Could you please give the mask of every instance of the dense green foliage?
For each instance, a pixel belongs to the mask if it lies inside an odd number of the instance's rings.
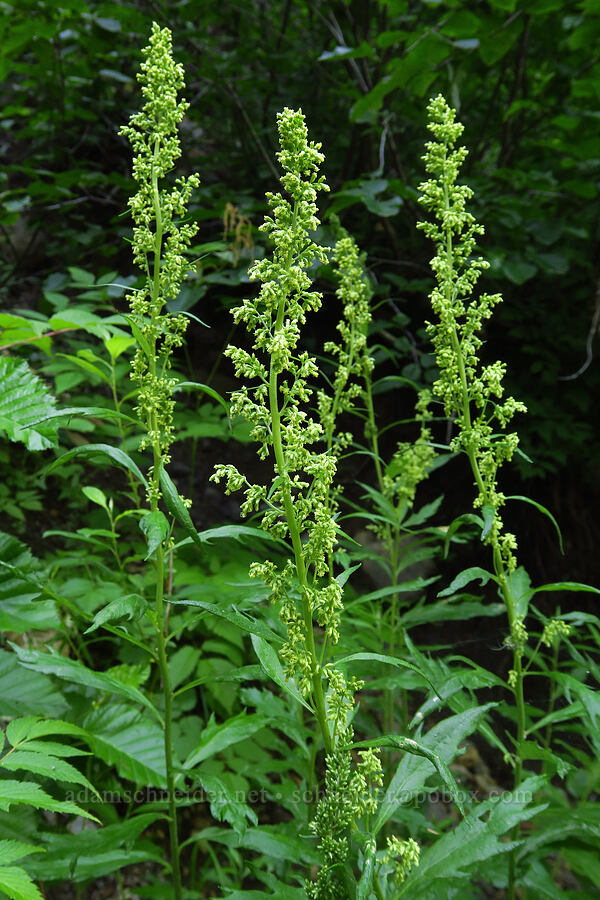
[[[600,627],[593,546],[600,533],[590,503],[599,493],[594,340],[600,314],[597,264],[600,119],[600,7],[595,0],[493,0],[483,3],[354,2],[125,4],[0,2],[5,162],[0,189],[0,351],[0,715],[6,733],[0,755],[0,896],[21,900],[77,895],[106,875],[116,896],[268,898],[484,898],[494,889],[511,900],[597,895]]]

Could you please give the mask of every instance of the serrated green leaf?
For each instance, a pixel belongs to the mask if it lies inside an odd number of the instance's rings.
[[[22,868],[13,866],[0,866],[0,889],[12,900],[44,900],[43,896],[30,877]]]
[[[34,853],[44,852],[42,847],[38,847],[15,840],[0,840],[0,866],[8,865],[14,862]]]
[[[25,424],[55,410],[55,400],[43,381],[37,377],[24,361],[12,357],[0,356],[0,429],[11,441],[24,443],[30,451],[45,450],[58,445],[56,424],[51,423],[35,426]]]
[[[239,798],[240,790],[235,777],[230,773],[224,773],[219,776],[206,773],[200,771],[197,776],[202,786],[203,790],[207,792],[212,816],[217,821],[227,821],[238,835],[243,836],[249,822],[258,826],[258,819],[254,810]]]
[[[36,784],[27,782],[5,779],[0,781],[0,810],[8,811],[13,804],[26,804],[35,808],[40,809],[74,815],[79,815],[94,821],[99,821],[96,817],[70,801],[58,801]]]
[[[82,785],[99,797],[98,793],[89,781],[74,766],[62,759],[46,754],[28,751],[25,743],[25,749],[14,750],[5,755],[0,761],[0,766],[8,771],[27,771],[57,781]]]
[[[151,557],[169,533],[169,522],[161,511],[157,509],[147,512],[140,518],[139,527],[146,538],[147,546],[147,553],[145,560],[151,559]]]
[[[62,694],[52,683],[49,678],[39,673],[23,669],[19,664],[15,654],[0,649],[0,695],[2,699],[2,710],[4,714],[13,716],[46,714],[60,716],[68,708],[68,704]]]

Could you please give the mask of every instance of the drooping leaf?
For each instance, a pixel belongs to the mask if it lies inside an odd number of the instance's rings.
[[[431,765],[429,761],[412,754],[405,754],[400,762],[377,812],[372,828],[373,833],[377,833],[400,805],[406,805],[419,791],[423,790],[426,781],[431,773]],[[435,752],[443,763],[450,766],[457,753],[458,745],[477,728],[484,717],[493,704],[485,704],[449,717],[431,728],[426,734],[419,737],[419,744]]]
[[[122,449],[106,444],[101,443],[97,444],[86,444],[77,446],[68,451],[58,458],[46,468],[45,475],[49,474],[65,463],[74,458],[92,459],[105,457],[117,465],[126,469],[131,472],[134,476],[142,485],[147,486],[147,480],[134,461]]]
[[[58,801],[36,784],[29,782],[6,779],[0,779],[0,810],[8,811],[13,804],[26,804],[35,808],[84,817],[97,822],[97,818],[76,804],[69,801]]]
[[[64,657],[50,647],[48,652],[25,649],[11,644],[18,657],[20,664],[28,669],[45,674],[54,676],[102,692],[119,695],[129,700],[146,707],[160,720],[159,714],[149,699],[138,689],[122,682],[106,673],[94,671],[78,661]]]
[[[261,666],[264,672],[289,695],[308,709],[311,709],[294,682],[286,676],[277,653],[270,643],[256,634],[252,634],[251,638],[252,644]]]
[[[475,580],[479,580],[480,585],[484,586],[488,581],[492,580],[497,581],[496,577],[480,567],[476,566],[464,570],[456,576],[448,587],[438,593],[437,597],[444,597],[460,591],[470,583]]]
[[[391,747],[428,760],[435,768],[442,779],[453,801],[463,816],[467,815],[457,784],[448,767],[438,753],[413,739],[401,736],[387,734],[375,739],[355,742],[351,746],[355,748],[370,747]]]
[[[95,631],[101,626],[110,623],[117,623],[124,620],[133,621],[138,621],[144,614],[148,607],[148,603],[142,596],[135,594],[130,594],[111,601],[108,605],[95,614],[92,624],[85,630],[85,634]]]
[[[145,560],[150,559],[158,547],[169,533],[169,522],[160,510],[153,510],[144,514],[139,521],[139,527],[146,538],[148,551]]]
[[[184,529],[186,533],[199,547],[203,545],[194,526],[187,508],[184,504],[173,482],[165,468],[161,463],[160,474],[160,483],[165,504],[169,512],[179,523]]]

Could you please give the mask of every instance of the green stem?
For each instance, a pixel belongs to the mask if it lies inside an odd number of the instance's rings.
[[[316,651],[311,607],[309,599],[309,589],[301,539],[293,507],[281,430],[281,416],[279,407],[278,384],[278,374],[271,356],[270,363],[268,392],[274,453],[277,473],[281,479],[285,515],[292,543],[297,573],[301,592],[305,647],[311,662],[312,688],[315,712],[323,739],[326,751],[329,755],[334,749],[326,714],[320,666]],[[279,303],[274,330],[275,337],[282,330],[285,311],[285,297]],[[296,217],[296,208],[294,209],[294,225]],[[291,258],[287,266],[291,266]]]
[[[155,599],[156,629],[158,648],[158,664],[162,686],[164,706],[164,729],[163,734],[168,800],[172,882],[173,886],[173,900],[182,900],[182,890],[180,866],[180,856],[172,740],[172,706],[173,700],[168,663],[164,598],[165,567],[164,562],[164,549],[162,544],[156,549],[156,580]],[[157,171],[154,164],[152,170],[152,194],[156,228],[154,244],[153,277],[151,302],[150,355],[148,362],[150,376],[154,382],[156,375],[156,330],[153,326],[160,310],[160,271],[163,231]],[[160,492],[160,469],[162,458],[160,440],[156,437],[152,441],[153,457],[151,505],[152,511],[157,511]],[[152,409],[148,416],[147,429],[155,437],[158,433],[157,410]],[[158,159],[159,139],[154,144],[154,162]]]

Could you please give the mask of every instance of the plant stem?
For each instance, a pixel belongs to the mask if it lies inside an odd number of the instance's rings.
[[[158,648],[158,661],[164,701],[164,730],[163,734],[168,798],[171,869],[173,888],[173,900],[181,900],[182,896],[179,843],[172,742],[172,694],[167,654],[166,621],[164,605],[164,585],[165,579],[164,548],[161,542],[156,551],[156,578],[155,599],[156,629]],[[151,307],[153,320],[157,317],[159,308],[160,286],[160,270],[163,232],[162,227],[162,214],[156,167],[152,167],[152,194],[156,227],[154,245],[153,276]],[[148,433],[154,436],[152,442],[153,456],[151,508],[153,512],[157,510],[160,484],[161,451],[156,410],[152,410],[148,417]],[[148,364],[152,380],[156,379],[156,330],[152,327],[150,343],[151,352]],[[159,142],[157,138],[154,147],[154,161],[158,160]]]
[[[487,492],[473,446],[469,388],[462,351],[454,318],[451,327],[451,340],[459,371],[462,400],[462,433],[464,437],[463,443],[476,484],[482,497],[486,498]],[[523,685],[522,650],[514,645],[513,652],[513,670],[515,674],[515,681],[512,689],[517,709],[517,721],[516,748],[513,781],[515,790],[520,784],[522,779],[522,769],[521,748],[525,733],[525,709]],[[517,613],[508,581],[497,539],[493,537],[493,567],[505,604],[511,635],[517,620]],[[508,900],[515,900],[515,848],[508,855],[509,872],[508,877]],[[446,236],[446,253],[449,273],[453,271],[453,258],[452,231],[448,228]],[[445,284],[446,301],[450,309],[452,305],[453,284],[449,277]],[[512,830],[512,841],[517,840],[519,828],[517,824]],[[444,186],[446,208],[449,208],[448,187]]]
[[[268,393],[274,451],[277,473],[282,480],[285,515],[293,547],[296,569],[301,590],[305,648],[311,660],[312,683],[315,712],[323,739],[326,752],[331,753],[333,749],[333,744],[326,713],[319,662],[316,651],[306,568],[304,560],[301,538],[295,516],[289,484],[289,479],[282,439],[278,391],[278,375],[271,355],[270,361]],[[279,302],[274,331],[274,337],[282,331],[285,311],[285,296]],[[294,204],[292,230],[296,221],[297,208]],[[292,261],[290,257],[287,268],[291,267]]]

